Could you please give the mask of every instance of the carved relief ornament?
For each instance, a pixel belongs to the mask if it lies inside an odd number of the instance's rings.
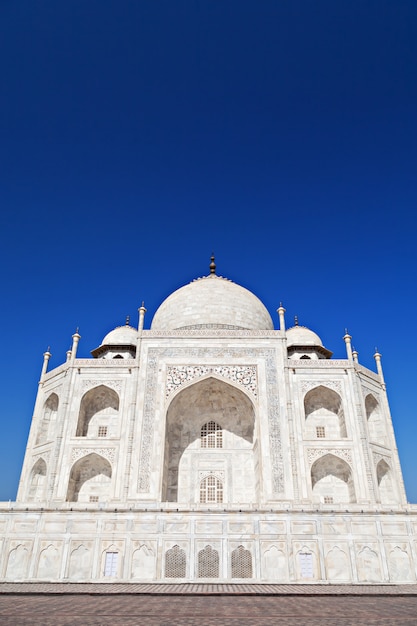
[[[350,449],[341,449],[335,448],[331,449],[317,448],[308,448],[307,451],[307,456],[309,464],[312,465],[317,459],[322,457],[328,454],[338,457],[345,461],[350,465],[352,465],[352,458]]]
[[[239,365],[229,366],[224,365],[210,366],[198,365],[200,366],[167,366],[166,390],[165,395],[167,398],[172,392],[181,387],[184,383],[189,382],[210,374],[215,374],[238,384],[257,398],[258,393],[257,388],[257,370],[256,366]]]

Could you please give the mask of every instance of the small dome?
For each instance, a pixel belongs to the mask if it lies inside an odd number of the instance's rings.
[[[303,326],[295,326],[288,329],[286,333],[287,335],[287,347],[296,346],[312,346],[316,347],[318,346],[323,347],[323,344],[319,336],[314,332],[308,328]]]
[[[160,306],[154,316],[151,327],[152,330],[168,330],[202,328],[200,327],[213,328],[261,330],[273,330],[273,322],[265,306],[253,293],[241,286],[227,279],[218,276],[213,273],[208,276],[197,279],[172,293]]]
[[[297,325],[286,330],[288,354],[290,358],[300,359],[314,358],[313,355],[317,358],[323,358],[328,359],[332,357],[332,352],[325,348],[319,336],[307,327]]]
[[[128,325],[127,325],[117,327],[108,333],[104,338],[101,345],[136,345],[138,336],[138,330]]]

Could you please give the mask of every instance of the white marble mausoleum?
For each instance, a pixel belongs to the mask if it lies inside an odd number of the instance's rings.
[[[144,329],[145,308],[140,306],[138,329],[128,324],[111,330],[88,359],[77,358],[78,332],[73,335],[73,346],[62,365],[48,372],[50,353],[46,351],[16,503],[0,503],[0,579],[10,581],[181,581],[307,583],[396,583],[417,582],[417,506],[407,503],[379,355],[375,353],[376,373],[360,365],[349,335],[345,334],[346,359],[334,359],[317,334],[304,326],[285,327],[284,307],[277,310],[277,330],[268,310],[252,292],[217,274],[213,258],[209,273],[172,293],[155,312],[149,330]]]

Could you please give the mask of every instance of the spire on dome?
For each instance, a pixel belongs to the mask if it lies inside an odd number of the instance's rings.
[[[130,325],[130,315],[128,315],[127,314],[126,319],[125,325],[128,326]]]
[[[210,266],[210,273],[211,275],[215,275],[216,271],[216,267],[214,254],[212,253]]]

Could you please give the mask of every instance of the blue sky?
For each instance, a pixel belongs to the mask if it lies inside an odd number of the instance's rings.
[[[345,358],[343,335],[347,326],[362,364],[374,369],[373,353],[376,345],[381,354],[409,501],[417,502],[416,459],[416,311],[417,7],[415,0],[342,1],[157,0],[72,0],[68,2],[20,0],[0,3],[1,92],[0,96],[1,320],[3,349],[0,469],[0,500],[15,498],[44,352],[50,344],[52,368],[63,362],[76,326],[81,330],[79,356],[87,357],[111,328],[124,322],[126,314],[135,322],[142,299],[147,307],[146,328],[160,302],[176,288],[208,272],[209,256],[215,250],[218,272],[252,290],[263,300],[277,323],[276,309],[282,300],[287,310],[287,326],[297,314],[300,322],[316,331],[336,357]]]

